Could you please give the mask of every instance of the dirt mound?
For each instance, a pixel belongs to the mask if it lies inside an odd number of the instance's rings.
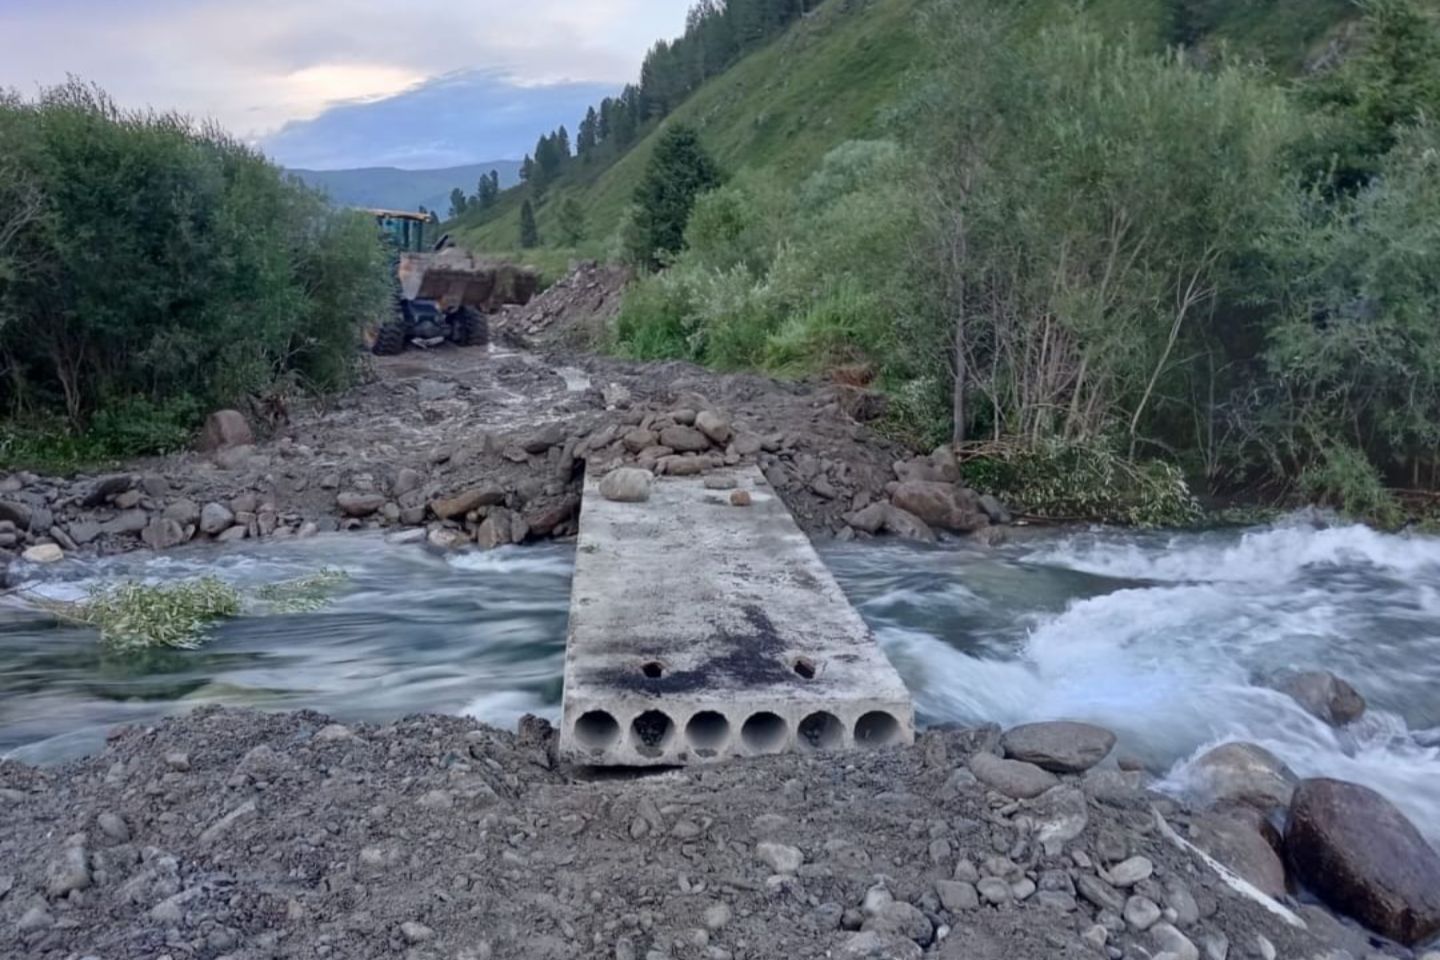
[[[631,272],[625,267],[592,262],[582,264],[525,306],[507,308],[497,320],[496,326],[501,335],[516,346],[591,348],[603,343],[620,308],[624,289],[631,279]]]
[[[1168,948],[1177,955],[1318,957],[1327,945],[1234,893],[1198,860],[1157,834],[1153,802],[1183,831],[1186,814],[1131,786],[1066,775],[1057,789],[1035,800],[1011,800],[977,782],[966,762],[997,747],[999,730],[930,731],[913,748],[849,754],[774,757],[636,779],[593,779],[553,765],[549,725],[530,721],[516,737],[462,719],[422,715],[384,726],[340,727],[317,713],[267,714],[206,709],[152,728],[118,730],[103,754],[51,770],[0,761],[0,957],[347,958],[729,958],[910,957],[993,958],[1145,956]]]

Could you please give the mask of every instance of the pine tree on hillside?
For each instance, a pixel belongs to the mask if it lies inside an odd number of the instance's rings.
[[[533,207],[531,201],[527,198],[522,205],[520,213],[519,242],[522,249],[531,249],[540,246],[540,238]]]
[[[560,209],[558,217],[558,226],[561,244],[572,247],[578,246],[585,239],[585,216],[584,211],[579,202],[574,196],[566,198]]]
[[[450,213],[451,218],[457,217],[465,213],[468,206],[468,200],[466,194],[462,189],[457,187],[452,190],[450,197],[451,208]]]
[[[677,253],[684,247],[684,234],[697,196],[719,185],[722,179],[719,169],[704,148],[695,130],[678,122],[667,128],[656,145],[644,179],[636,191],[636,224],[642,249],[636,252],[652,266],[659,266],[662,252]]]

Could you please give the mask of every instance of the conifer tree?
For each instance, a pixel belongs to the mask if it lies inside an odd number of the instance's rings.
[[[643,248],[639,253],[652,266],[659,266],[661,253],[677,253],[684,247],[684,232],[694,207],[696,197],[722,183],[720,171],[704,148],[695,130],[677,122],[666,129],[656,146],[643,181],[634,195],[637,208],[636,223]]]
[[[522,249],[531,249],[539,246],[541,241],[531,200],[527,198],[523,203],[520,211],[519,242]]]

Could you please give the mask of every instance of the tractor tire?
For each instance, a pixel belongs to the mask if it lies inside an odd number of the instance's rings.
[[[401,354],[405,349],[407,341],[407,329],[403,321],[396,321],[386,322],[380,327],[371,351],[376,355],[385,356]]]
[[[469,307],[463,307],[450,317],[451,325],[449,340],[459,346],[483,346],[489,343],[489,328],[488,317]]]

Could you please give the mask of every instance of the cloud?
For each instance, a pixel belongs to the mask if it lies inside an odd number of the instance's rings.
[[[437,78],[395,96],[369,102],[345,104],[331,108],[313,119],[293,122],[260,144],[276,161],[291,167],[330,169],[358,166],[391,166],[420,169],[460,165],[485,160],[517,159],[532,149],[539,134],[565,123],[572,131],[587,106],[616,91],[614,85],[573,83],[521,86],[491,71],[465,71]]]
[[[29,92],[73,74],[102,85],[124,106],[175,109],[199,118],[213,118],[241,137],[261,139],[290,123],[353,107],[353,102],[413,93],[471,70],[491,80],[487,92],[499,95],[498,77],[510,81],[512,91],[544,84],[551,92],[535,109],[569,88],[587,84],[618,85],[634,77],[645,49],[656,39],[682,30],[686,4],[677,0],[473,0],[246,0],[0,0],[0,84]]]

